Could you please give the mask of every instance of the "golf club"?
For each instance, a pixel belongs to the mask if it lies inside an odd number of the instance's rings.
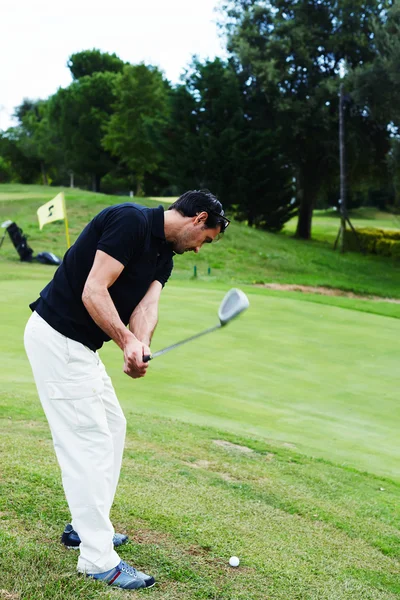
[[[249,307],[249,302],[247,297],[243,291],[233,288],[225,295],[218,310],[219,323],[216,325],[186,339],[169,346],[150,355],[145,355],[142,361],[147,362],[186,343],[218,329],[224,326],[233,319]]]

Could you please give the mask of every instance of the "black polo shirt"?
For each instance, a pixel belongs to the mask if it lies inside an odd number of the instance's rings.
[[[58,332],[87,346],[95,351],[111,338],[93,321],[82,301],[83,288],[93,264],[96,251],[101,250],[125,265],[122,273],[108,290],[123,324],[127,325],[134,309],[144,296],[153,281],[158,280],[164,286],[170,275],[173,267],[173,251],[171,245],[166,242],[164,231],[164,211],[162,206],[153,209],[130,203],[125,203],[106,208],[91,220],[76,241],[66,253],[52,280],[40,293],[40,298],[30,305],[31,309],[36,311]]]

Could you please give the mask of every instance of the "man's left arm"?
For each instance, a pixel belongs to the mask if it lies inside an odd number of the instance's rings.
[[[163,287],[160,281],[153,281],[144,297],[134,310],[129,321],[129,329],[141,342],[149,346],[158,321],[158,306],[161,293]]]

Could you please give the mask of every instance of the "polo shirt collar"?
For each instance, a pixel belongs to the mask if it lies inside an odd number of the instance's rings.
[[[152,235],[162,240],[162,241],[166,241],[165,239],[164,224],[164,208],[161,204],[160,206],[152,210],[153,214],[152,225]]]

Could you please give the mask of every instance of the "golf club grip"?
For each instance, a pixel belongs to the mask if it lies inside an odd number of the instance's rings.
[[[145,363],[150,361],[152,358],[152,356],[150,355],[143,355],[143,362],[145,362]]]

